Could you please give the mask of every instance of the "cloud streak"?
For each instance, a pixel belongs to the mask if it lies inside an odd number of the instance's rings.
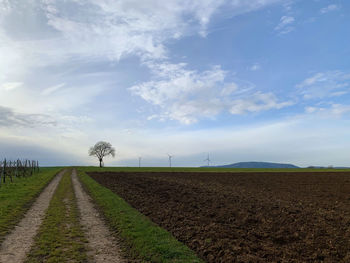
[[[327,72],[319,72],[301,82],[296,87],[304,99],[322,99],[332,97],[336,97],[344,95],[349,93],[350,81],[350,72],[340,71],[329,71]]]
[[[38,65],[61,62],[74,57],[103,58],[111,60],[119,60],[130,55],[150,59],[161,59],[168,56],[168,51],[166,45],[168,41],[190,35],[197,34],[205,36],[211,21],[219,11],[224,12],[229,16],[235,16],[246,13],[280,2],[280,0],[254,0],[250,1],[238,0],[234,1],[222,0],[201,0],[197,1],[181,0],[162,1],[154,0],[145,0],[141,2],[132,0],[114,1],[102,0],[72,1],[60,1],[54,0],[32,1],[25,2],[17,0],[11,1],[2,1],[0,5],[0,21],[2,29],[0,33],[0,43],[6,43],[6,58],[14,64],[23,55],[33,64]],[[26,23],[18,23],[18,16],[22,16]]]
[[[286,34],[294,30],[294,27],[292,25],[294,24],[295,20],[295,18],[291,16],[282,16],[280,19],[280,20],[279,24],[275,27],[275,31],[279,32],[279,34]]]
[[[55,126],[57,122],[53,120],[50,116],[42,114],[27,114],[17,113],[12,110],[12,109],[0,106],[0,126],[3,127],[20,127],[33,128],[39,126]]]
[[[328,6],[321,9],[320,12],[321,14],[325,14],[330,12],[339,10],[340,8],[340,6],[335,4],[332,4],[328,5]]]
[[[326,107],[327,106],[320,107],[310,106],[305,108],[305,112],[309,114],[316,114],[322,117],[329,118],[339,118],[350,113],[350,105],[347,105],[334,103]]]

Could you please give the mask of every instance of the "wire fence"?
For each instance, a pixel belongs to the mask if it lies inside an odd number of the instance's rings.
[[[8,181],[13,182],[13,179],[17,177],[27,177],[31,176],[36,173],[39,172],[40,168],[39,166],[39,162],[34,160],[21,160],[19,159],[14,161],[12,160],[8,160],[4,159],[3,161],[0,161],[0,186]]]

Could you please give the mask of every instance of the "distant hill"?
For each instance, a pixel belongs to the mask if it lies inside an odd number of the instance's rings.
[[[265,162],[239,162],[237,163],[225,165],[215,166],[211,166],[209,167],[221,168],[301,168],[292,164],[275,163]],[[209,166],[202,166],[204,167],[208,167]]]

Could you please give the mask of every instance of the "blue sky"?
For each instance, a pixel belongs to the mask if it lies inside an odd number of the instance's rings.
[[[93,164],[97,161],[87,155],[87,149],[99,140],[109,141],[116,147],[116,159],[105,159],[107,165],[138,165],[138,157],[142,155],[143,165],[167,166],[167,153],[174,155],[173,164],[177,166],[197,166],[205,164],[204,160],[209,152],[214,165],[244,161],[287,162],[302,166],[315,165],[350,165],[350,61],[350,2],[343,0],[259,0],[145,1],[77,0],[66,1],[50,0],[31,1],[1,0],[0,8],[0,157],[38,159],[47,165]]]

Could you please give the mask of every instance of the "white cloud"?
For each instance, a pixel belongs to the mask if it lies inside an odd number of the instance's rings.
[[[332,104],[332,113],[335,115],[340,116],[350,112],[350,105],[334,104]]]
[[[199,34],[203,36],[207,34],[207,28],[213,18],[219,11],[225,13],[225,16],[234,16],[252,11],[282,1],[280,0],[254,0],[250,1],[238,0],[233,1],[225,0],[200,0],[196,1],[182,0],[161,1],[155,0],[143,0],[142,2],[133,0],[113,1],[108,0],[66,1],[53,0],[29,1],[11,0],[13,1],[2,1],[0,7],[0,23],[1,27],[0,42],[2,60],[18,61],[17,58],[26,57],[25,64],[38,65],[64,61],[74,56],[82,56],[90,58],[97,58],[101,57],[113,60],[118,60],[125,56],[132,55],[157,59],[167,57],[166,42],[172,39],[176,39],[191,34]],[[20,15],[26,23],[17,23]]]
[[[294,27],[291,25],[295,23],[295,18],[291,16],[282,16],[279,23],[275,28],[275,31],[278,31],[280,35],[281,34],[286,34],[294,30]]]
[[[305,112],[309,114],[316,114],[326,118],[339,118],[346,114],[350,113],[350,105],[348,105],[332,103],[330,106],[326,107],[322,107],[316,106],[318,107],[310,106],[305,108]]]
[[[110,94],[101,92],[107,89],[102,77],[90,78],[84,82],[80,79],[82,67],[87,66],[91,72],[111,62],[115,63],[128,56],[135,56],[154,65],[155,77],[152,82],[145,82],[135,86],[146,88],[133,91],[158,108],[157,118],[176,119],[183,123],[192,123],[204,117],[210,118],[223,111],[229,112],[232,106],[252,97],[253,102],[246,107],[240,106],[240,112],[256,112],[272,108],[279,108],[283,105],[271,94],[258,93],[252,84],[238,80],[226,81],[228,73],[219,67],[214,67],[206,71],[188,70],[184,64],[164,63],[169,55],[167,45],[169,41],[192,35],[206,35],[213,20],[236,16],[282,1],[278,0],[201,0],[197,1],[183,0],[172,0],[168,1],[148,0],[141,1],[131,0],[114,1],[110,0],[43,0],[39,1],[0,0],[0,88],[6,83],[12,83],[7,90],[12,92],[2,92],[0,98],[2,127],[0,137],[6,139],[13,135],[17,141],[26,140],[32,145],[49,145],[56,150],[73,153],[84,162],[89,143],[103,136],[115,138],[115,142],[119,142],[117,129],[111,129],[110,134],[100,133],[101,123],[106,125],[107,121],[103,117],[97,125],[93,116],[87,117],[99,105],[105,106],[98,96],[105,98]],[[106,107],[101,110],[96,109],[96,115],[105,117],[110,122],[116,111]],[[133,153],[141,147],[127,145],[124,152]],[[154,130],[148,146],[157,141]],[[35,123],[35,127],[29,126],[30,122]],[[126,99],[116,96],[115,100]],[[118,77],[119,72],[112,72]],[[116,89],[123,89],[120,84]],[[22,83],[16,86],[13,82]],[[113,100],[112,94],[108,99]]]
[[[157,116],[162,120],[170,119],[179,121],[185,124],[190,124],[195,122],[204,117],[211,118],[224,111],[228,111],[232,114],[243,114],[251,112],[258,112],[271,109],[279,109],[291,105],[291,102],[278,102],[278,99],[271,93],[265,93],[254,91],[254,85],[250,83],[237,80],[234,82],[226,82],[227,72],[222,70],[220,66],[214,66],[209,70],[201,72],[186,69],[186,64],[182,63],[178,64],[161,63],[163,64],[149,63],[147,64],[154,76],[153,80],[136,85],[130,88],[131,93],[139,96],[146,101],[161,108],[161,113]]]
[[[321,14],[325,14],[330,12],[335,11],[340,9],[340,6],[335,4],[332,4],[328,5],[328,6],[321,9],[320,12]]]
[[[82,105],[101,92],[104,88],[101,82],[73,85],[67,78],[77,79],[77,74],[69,74],[69,70],[73,72],[86,65],[91,67],[95,64],[101,67],[101,61],[105,64],[117,61],[128,56],[138,56],[144,61],[166,59],[168,52],[166,45],[171,40],[194,34],[206,35],[206,30],[214,16],[220,11],[227,16],[234,16],[255,10],[281,1],[279,0],[255,0],[251,1],[205,0],[196,1],[182,0],[163,1],[151,0],[137,1],[133,0],[113,1],[108,0],[66,1],[53,0],[31,1],[13,0],[9,1],[0,1],[0,66],[1,70],[0,79],[0,88],[2,83],[9,83],[14,80],[25,83],[21,86],[22,93],[15,93],[0,97],[0,105],[18,109],[24,111],[29,109],[35,112],[46,112],[48,108],[55,108],[61,110],[68,106],[70,108]],[[69,83],[69,87],[57,86],[54,83]],[[46,96],[46,102],[40,100],[37,95]],[[14,84],[6,87],[16,91]],[[22,18],[25,23],[19,23],[18,17]],[[77,98],[72,99],[77,94]]]
[[[141,97],[148,102],[161,106],[165,106],[171,100],[185,100],[189,96],[207,97],[208,93],[215,93],[214,87],[217,85],[215,84],[223,82],[226,74],[219,66],[215,66],[210,70],[200,73],[186,69],[186,64],[182,63],[178,64],[163,63],[159,64],[155,63],[148,63],[147,65],[149,66],[155,78],[155,80],[143,83],[139,85],[133,86],[130,90]]]
[[[87,83],[83,85],[69,85],[71,86],[56,85],[46,88],[48,86],[41,84],[43,87],[38,87],[28,84],[21,86],[21,88],[14,89],[9,92],[2,93],[0,97],[0,106],[3,106],[15,109],[16,111],[25,112],[32,114],[44,114],[57,115],[61,112],[67,112],[85,105],[94,100],[94,98],[104,89],[102,80],[100,85]]]
[[[282,102],[278,102],[278,100],[274,94],[270,93],[265,93],[257,92],[244,99],[233,100],[232,105],[229,110],[231,114],[243,114],[251,112],[258,112],[273,109],[280,109],[294,104],[290,101]]]
[[[9,91],[14,90],[21,87],[22,85],[23,87],[23,83],[21,82],[8,82],[3,84],[2,84],[1,88],[6,91]]]
[[[331,97],[335,97],[343,95],[349,93],[350,89],[350,73],[341,71],[329,71],[327,72],[321,72],[317,73],[301,82],[300,84],[296,85],[296,87],[303,97],[305,99],[319,99]]]
[[[78,1],[65,1],[44,0],[44,13],[47,19],[47,24],[58,32],[68,54],[77,54],[98,57],[102,56],[114,60],[118,60],[127,55],[136,55],[144,57],[157,59],[166,57],[167,51],[164,43],[170,39],[177,39],[185,35],[196,33],[205,36],[208,25],[213,15],[223,6],[229,4],[231,10],[238,14],[254,10],[278,1],[266,0],[262,2],[257,0],[253,1],[257,5],[247,4],[243,1],[235,1],[231,3],[226,0],[212,0],[190,1],[185,0],[169,1],[147,0],[141,2],[133,0],[116,1],[100,0]],[[79,8],[80,14],[71,11]]]
[[[252,71],[257,71],[261,69],[261,65],[257,63],[254,63],[249,69]]]
[[[225,85],[222,89],[220,93],[223,96],[228,96],[237,91],[238,91],[238,86],[237,84],[232,82],[232,83]]]
[[[283,3],[284,10],[287,12],[290,12],[292,9],[295,2],[294,0],[285,0]]]
[[[65,83],[63,83],[50,87],[47,88],[42,91],[41,94],[45,96],[51,95],[51,94],[65,86]]]
[[[145,60],[160,59],[166,58],[168,54],[166,45],[169,40],[176,39],[189,35],[198,34],[205,35],[208,26],[213,18],[219,11],[224,13],[228,16],[234,16],[255,10],[281,1],[279,0],[256,0],[250,1],[238,0],[234,1],[222,0],[202,0],[198,1],[180,0],[163,1],[151,0],[137,1],[133,0],[113,1],[108,0],[66,1],[53,0],[31,1],[12,0],[0,2],[0,67],[2,71],[0,77],[0,84],[10,82],[14,79],[29,84],[22,89],[42,87],[39,93],[49,95],[62,89],[48,88],[55,83],[66,83],[65,74],[66,64],[79,66],[79,64],[91,63],[109,60],[117,61],[128,56],[138,56]],[[36,78],[36,71],[47,68],[44,80]],[[18,17],[22,17],[25,23],[18,23]],[[55,77],[61,73],[61,80]],[[75,63],[66,63],[71,61]]]

